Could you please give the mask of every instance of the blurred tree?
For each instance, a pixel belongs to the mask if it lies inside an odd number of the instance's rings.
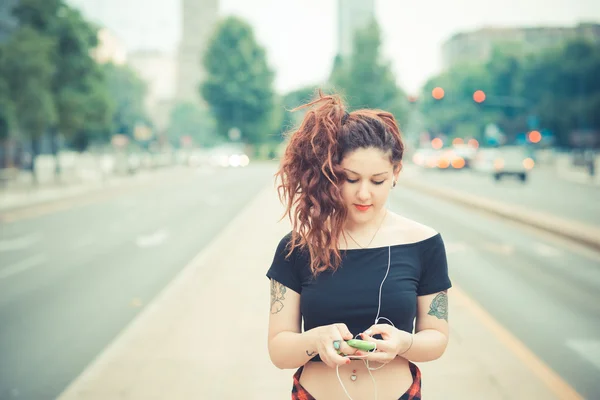
[[[10,95],[8,82],[7,82],[5,73],[0,64],[0,142],[4,143],[10,137],[16,126],[16,120],[15,107]],[[0,63],[3,58],[2,54],[3,50],[3,46],[0,45]]]
[[[52,77],[55,72],[55,68],[52,62],[52,54],[55,44],[53,40],[40,34],[28,26],[22,26],[3,45],[2,51],[0,51],[0,70],[5,77],[9,95],[14,104],[17,126],[24,139],[31,141],[32,155],[31,168],[35,184],[37,181],[35,171],[35,158],[39,152],[39,138],[43,135],[47,128],[57,122],[57,114],[51,88]]]
[[[51,59],[56,68],[52,78],[52,94],[56,105],[57,113],[56,123],[48,127],[51,139],[52,153],[56,156],[58,152],[58,137],[59,133],[79,150],[84,150],[91,138],[96,137],[105,141],[109,135],[112,112],[112,105],[104,83],[104,78],[97,64],[91,55],[91,50],[98,45],[97,28],[85,20],[77,9],[69,6],[62,0],[20,0],[15,8],[14,13],[21,26],[29,26],[43,36],[53,39],[55,44],[51,54]],[[55,174],[59,174],[59,162]]]
[[[378,108],[392,112],[400,123],[405,120],[408,114],[408,101],[406,95],[397,84],[389,62],[382,58],[382,45],[381,32],[378,23],[374,20],[363,29],[357,31],[354,40],[352,54],[347,60],[340,56],[336,57],[330,78],[330,84],[345,97],[350,109],[369,108]]]
[[[479,138],[485,124],[494,121],[497,117],[495,110],[485,110],[472,100],[473,93],[477,90],[487,91],[490,85],[488,73],[482,65],[462,65],[451,69],[427,81],[419,97],[418,108],[423,117],[425,128],[433,134],[444,134],[450,138],[471,136]],[[440,87],[444,89],[444,97],[438,100],[433,97],[432,92],[435,87]]]
[[[595,131],[597,136],[600,128],[600,80],[597,75],[600,70],[600,44],[577,39],[562,44],[557,47],[541,53],[530,56],[527,60],[520,87],[520,95],[533,105],[529,113],[537,116],[544,128],[550,129],[556,135],[557,145],[566,146],[571,146],[569,138],[572,132],[576,130],[586,130]]]
[[[463,132],[472,132],[475,125],[480,134],[487,123],[495,123],[507,136],[510,143],[519,135],[535,128],[553,132],[559,146],[570,146],[570,136],[574,130],[588,130],[598,135],[600,127],[600,81],[597,77],[600,70],[600,45],[580,39],[573,39],[542,50],[526,50],[522,45],[511,43],[499,43],[494,48],[487,62],[458,66],[430,79],[424,87],[419,103],[419,108],[424,117],[428,130],[434,133],[442,132],[454,136],[463,136]],[[442,100],[432,99],[431,90],[437,86],[444,88],[446,94]],[[474,103],[472,96],[475,90],[484,90],[487,98],[480,104]],[[537,121],[539,126],[531,126],[531,121]]]
[[[144,107],[144,98],[147,90],[146,83],[139,78],[133,69],[127,66],[122,66],[111,63],[105,63],[101,67],[106,83],[107,96],[112,99],[113,104],[112,123],[112,128],[115,132],[126,135],[133,139],[134,132],[136,125],[140,123],[149,124],[149,120]]]
[[[269,135],[277,130],[282,122],[276,120],[282,115],[276,111],[276,97],[274,89],[274,74],[268,66],[265,51],[256,41],[251,26],[241,19],[234,17],[228,17],[219,24],[209,42],[207,50],[203,57],[206,74],[206,79],[200,86],[200,94],[207,103],[216,120],[218,133],[224,137],[228,137],[230,130],[235,127],[241,131],[241,140],[248,144],[258,144],[264,142]]]
[[[215,121],[207,110],[202,109],[199,105],[189,102],[176,104],[171,113],[169,125],[169,137],[177,142],[179,146],[182,137],[186,136],[190,136],[193,141],[194,146],[209,147],[215,145],[218,141],[215,130],[216,130]]]
[[[289,92],[282,96],[281,103],[281,107],[284,112],[280,129],[280,133],[282,134],[298,125],[306,112],[305,110],[301,110],[294,112],[289,111],[314,99],[313,98],[317,92],[317,85],[313,86],[306,86]],[[281,134],[278,138],[281,140]]]
[[[110,135],[110,124],[112,119],[113,107],[101,68],[90,55],[91,50],[98,45],[97,29],[85,20],[78,10],[63,4],[58,11],[58,20],[50,34],[57,38],[56,58],[57,72],[53,80],[53,90],[56,99],[59,119],[57,126],[54,132],[58,131],[68,138],[72,138],[76,134],[86,136],[85,144],[93,138],[106,142]],[[83,150],[84,146],[79,145],[79,150]]]

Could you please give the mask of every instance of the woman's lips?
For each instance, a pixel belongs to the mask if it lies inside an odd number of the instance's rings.
[[[362,205],[354,204],[354,205],[359,211],[364,212],[368,210],[371,206],[369,205]]]

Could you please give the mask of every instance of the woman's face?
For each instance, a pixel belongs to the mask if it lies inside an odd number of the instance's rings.
[[[384,208],[391,188],[399,173],[399,168],[395,172],[391,162],[389,153],[385,153],[379,149],[373,148],[360,148],[346,155],[340,164],[347,174],[347,180],[342,187],[342,194],[343,200],[348,210],[348,218],[352,223],[359,224],[368,222],[380,215]]]

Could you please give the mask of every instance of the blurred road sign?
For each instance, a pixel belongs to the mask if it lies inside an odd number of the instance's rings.
[[[134,132],[134,136],[136,140],[141,141],[146,141],[152,138],[152,132],[150,128],[142,124],[139,124],[135,126]]]
[[[182,146],[186,147],[191,146],[192,142],[192,137],[189,135],[185,135],[180,138],[180,142]]]
[[[112,136],[111,141],[112,145],[116,147],[122,147],[126,146],[129,140],[127,136],[122,134],[116,134]]]

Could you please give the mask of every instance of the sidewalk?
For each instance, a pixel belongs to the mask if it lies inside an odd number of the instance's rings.
[[[274,190],[270,187],[263,191],[178,276],[62,394],[59,400],[150,399],[243,399],[277,400],[290,398],[293,370],[279,370],[271,364],[267,350],[267,332],[269,301],[269,285],[265,275],[279,239],[290,230],[287,221],[277,222],[282,210]],[[451,333],[449,346],[444,356],[436,362],[418,364],[423,372],[423,394],[425,400],[444,399],[579,399],[560,379],[542,365],[510,335],[497,325],[456,287],[450,290]]]

